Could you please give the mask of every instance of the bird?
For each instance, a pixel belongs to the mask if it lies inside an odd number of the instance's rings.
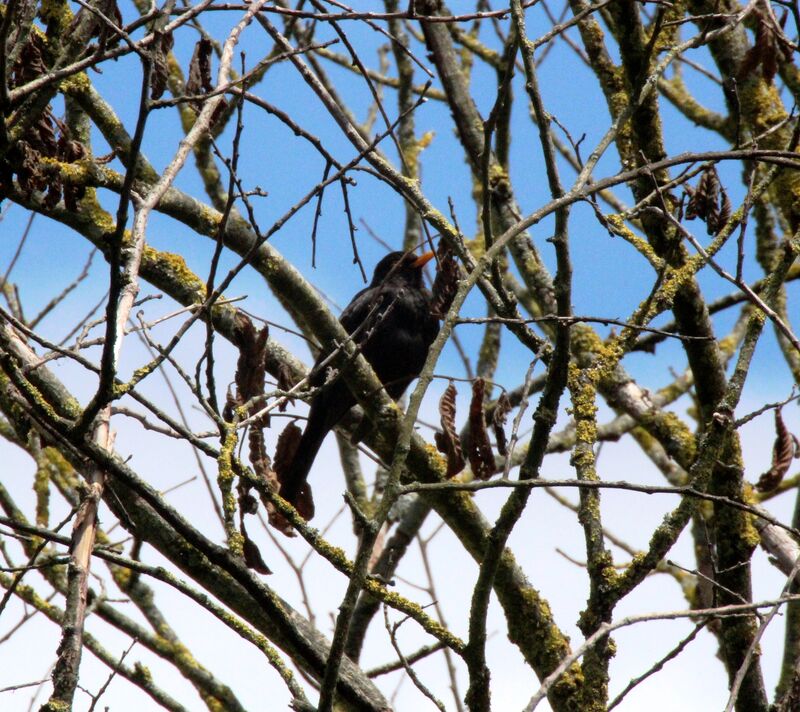
[[[339,317],[340,322],[371,366],[389,395],[396,401],[421,371],[431,345],[439,332],[439,319],[431,312],[431,297],[422,280],[422,267],[434,256],[435,252],[427,252],[419,256],[412,252],[397,251],[384,256],[376,265],[370,284],[357,293]],[[290,464],[280,476],[280,495],[290,503],[297,504],[301,492],[306,485],[310,469],[328,432],[333,429],[357,402],[341,375],[327,380],[326,370],[321,364],[331,353],[324,350],[319,356],[309,378],[310,385],[318,389],[311,401],[307,423]]]

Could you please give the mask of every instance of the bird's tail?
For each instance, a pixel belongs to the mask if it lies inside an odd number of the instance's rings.
[[[298,444],[291,462],[285,473],[279,473],[281,481],[280,495],[297,508],[301,492],[306,484],[311,467],[324,439],[325,431],[318,433],[319,429],[314,422],[309,422]]]

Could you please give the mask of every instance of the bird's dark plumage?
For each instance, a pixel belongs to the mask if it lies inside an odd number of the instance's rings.
[[[434,254],[429,252],[419,257],[413,253],[393,252],[377,263],[370,285],[356,295],[340,316],[340,322],[349,334],[356,333],[354,340],[391,397],[398,399],[423,367],[429,348],[439,331],[439,320],[431,314],[430,297],[422,282],[422,267]],[[295,503],[307,479],[311,466],[326,435],[357,402],[341,377],[326,385],[326,368],[318,368],[319,364],[328,354],[323,352],[315,365],[310,381],[311,385],[322,389],[312,399],[307,424],[287,472],[281,474],[281,494],[287,501]]]

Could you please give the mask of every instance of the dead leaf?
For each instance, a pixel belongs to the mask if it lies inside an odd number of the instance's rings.
[[[166,90],[169,73],[168,56],[174,44],[174,39],[171,32],[164,32],[160,30],[155,30],[152,46],[152,67],[150,83],[151,95],[151,99],[156,100],[160,98]]]
[[[504,428],[508,414],[511,410],[512,406],[506,392],[504,390],[496,402],[492,417],[492,425],[498,452],[501,456],[506,457],[508,453],[507,446],[507,441]]]
[[[739,79],[743,81],[756,74],[760,68],[762,77],[766,82],[771,84],[781,64],[792,61],[793,47],[791,42],[785,34],[784,27],[787,17],[786,13],[779,22],[768,3],[757,6],[753,15],[756,19],[755,40],[753,45],[746,53],[740,65],[738,72]]]
[[[277,442],[274,460],[274,468],[277,475],[277,480],[280,485],[283,481],[283,477],[293,460],[302,435],[302,431],[298,425],[292,420],[284,429],[281,433]]]
[[[485,383],[482,378],[477,378],[473,383],[473,391],[470,405],[469,420],[468,458],[475,477],[482,480],[488,480],[495,471],[495,465],[494,456],[486,427],[484,412],[484,403]]]
[[[461,442],[457,432],[455,422],[457,392],[452,380],[445,390],[439,402],[439,410],[442,432],[436,432],[434,437],[438,450],[447,456],[447,477],[451,478],[463,470],[466,464],[462,449]]]
[[[274,492],[279,490],[285,474],[295,455],[303,431],[294,422],[290,422],[279,436],[274,457],[274,484],[271,485]],[[298,494],[296,501],[290,502],[304,519],[309,520],[313,518],[315,511],[311,486],[306,482]],[[291,525],[280,512],[268,504],[267,508],[269,524],[288,536],[295,536],[294,530]]]
[[[441,319],[445,316],[451,306],[457,290],[460,275],[457,262],[452,252],[445,242],[440,239],[437,249],[437,261],[438,267],[432,288],[431,307],[431,313]]]
[[[769,470],[762,474],[755,487],[762,492],[768,492],[777,488],[791,465],[792,460],[800,455],[800,443],[796,437],[788,431],[782,418],[781,409],[777,408],[775,412],[775,424],[776,436],[773,447],[772,465]]]
[[[249,537],[242,520],[241,527],[241,532],[244,540],[243,545],[243,557],[247,567],[263,575],[270,575],[272,572],[266,564],[257,546]]]
[[[203,37],[196,44],[192,58],[190,62],[189,71],[185,89],[186,94],[190,96],[210,93],[213,89],[213,85],[211,77],[211,63],[212,43],[210,39]]]

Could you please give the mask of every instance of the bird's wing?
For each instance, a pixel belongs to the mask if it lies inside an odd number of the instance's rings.
[[[432,295],[430,290],[424,288],[421,290],[426,306],[426,312],[423,320],[421,326],[424,332],[424,341],[429,347],[438,335],[440,328],[440,320],[431,313],[431,305]]]
[[[344,309],[339,318],[340,323],[350,335],[368,318],[374,323],[376,315],[370,317],[370,313],[375,305],[375,299],[380,298],[377,294],[380,290],[367,287],[356,294],[348,306]],[[328,349],[321,349],[311,373],[310,382],[312,386],[318,387],[325,383],[327,376],[327,369],[319,367],[320,363],[331,353]],[[373,326],[370,322],[359,333],[364,332]]]
[[[375,308],[384,300],[382,290],[368,287],[356,294],[348,306],[344,309],[339,318],[340,322],[348,333],[351,334],[359,327],[367,331],[377,319],[381,310]]]

